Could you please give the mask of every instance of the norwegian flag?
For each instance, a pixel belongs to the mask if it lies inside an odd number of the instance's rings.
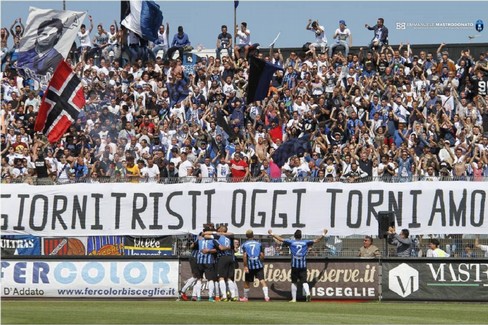
[[[80,111],[85,104],[85,100],[83,90],[80,79],[74,74],[71,68],[65,61],[61,61],[56,69],[43,98],[35,124],[35,131],[41,132],[46,135],[50,143],[57,142],[63,135],[70,126],[77,118]]]

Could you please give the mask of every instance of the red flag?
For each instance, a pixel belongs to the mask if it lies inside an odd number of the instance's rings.
[[[83,90],[80,79],[74,74],[71,68],[64,60],[57,67],[47,89],[44,94],[43,98],[35,124],[35,131],[41,132],[47,136],[49,142],[53,143],[58,141],[70,126],[77,118],[80,111],[85,104],[85,100]]]

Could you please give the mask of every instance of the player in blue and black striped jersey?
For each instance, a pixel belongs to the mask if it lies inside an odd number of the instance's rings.
[[[221,301],[225,302],[228,301],[238,301],[238,292],[237,287],[234,281],[235,271],[234,240],[234,235],[228,232],[227,225],[222,224],[217,227],[217,232],[205,232],[205,236],[212,235],[215,239],[218,248],[217,255],[217,274],[221,295]],[[230,298],[227,293],[227,286],[230,293]]]
[[[296,302],[297,290],[297,284],[299,280],[302,284],[306,297],[306,301],[311,301],[310,289],[307,280],[307,266],[306,257],[310,248],[313,244],[317,243],[325,237],[328,231],[327,229],[324,229],[321,237],[319,237],[314,240],[303,240],[301,230],[296,230],[294,236],[295,239],[284,239],[280,236],[275,234],[270,229],[268,232],[272,237],[290,248],[291,254],[291,275],[292,281],[291,288],[292,300],[289,302]]]
[[[215,267],[215,255],[217,252],[217,246],[213,238],[208,239],[203,237],[199,237],[198,242],[198,247],[197,262],[199,274],[197,284],[194,286],[199,289],[197,293],[197,300],[201,300],[201,284],[204,274],[208,284],[209,302],[215,302],[214,298],[215,282],[217,278]],[[203,229],[206,230],[211,230],[209,229]]]
[[[249,284],[254,281],[255,276],[261,283],[265,301],[269,301],[268,288],[266,283],[264,279],[264,267],[263,263],[264,257],[263,247],[262,247],[261,243],[254,239],[253,232],[251,229],[246,232],[247,241],[242,245],[243,255],[244,271],[245,275],[244,290],[244,297],[239,300],[247,303],[248,299],[248,295],[250,288]]]

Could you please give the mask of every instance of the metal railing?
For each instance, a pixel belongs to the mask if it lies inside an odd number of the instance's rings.
[[[418,176],[404,177],[392,176],[394,177],[365,177],[360,179],[356,179],[337,177],[328,177],[324,178],[312,177],[282,177],[278,178],[260,177],[235,178],[231,177],[213,178],[200,178],[192,176],[186,177],[163,177],[158,179],[154,178],[140,178],[136,179],[108,177],[90,177],[61,179],[43,178],[31,177],[26,177],[2,179],[2,184],[12,184],[25,183],[33,185],[59,185],[77,183],[148,183],[171,184],[198,183],[204,183],[223,182],[228,183],[251,182],[269,182],[273,183],[288,182],[304,182],[327,183],[337,182],[348,183],[380,182],[393,183],[400,183],[424,181],[455,181],[488,182],[488,177],[460,176],[450,176],[422,177]]]
[[[363,244],[363,240],[364,236],[358,235],[350,236],[328,236],[322,241],[312,246],[308,255],[314,257],[358,257],[360,248]],[[481,242],[487,243],[488,235],[435,235],[434,237],[438,239],[440,243],[440,247],[448,253],[452,258],[461,257],[465,257],[467,251],[471,252],[471,258],[482,258],[486,255],[484,251],[475,248],[474,244],[476,236],[481,238]],[[288,248],[273,241],[268,235],[254,236],[263,244],[265,256],[290,256],[290,252]],[[411,257],[425,257],[428,247],[430,237],[411,236],[413,244]],[[180,256],[188,256],[192,252],[188,249],[190,242],[187,236],[174,236],[175,244],[175,249],[174,254]],[[391,256],[395,256],[395,246],[390,245],[386,245],[385,240],[381,239],[376,236],[372,236],[374,245],[378,247],[383,257]],[[240,235],[235,237],[243,244],[246,240],[246,236]],[[315,236],[304,236],[304,239],[315,239]],[[293,234],[284,234],[283,237],[292,238]]]

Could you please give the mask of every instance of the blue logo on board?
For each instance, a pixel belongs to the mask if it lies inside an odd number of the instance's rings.
[[[480,19],[481,20],[477,20],[475,24],[475,29],[479,32],[481,32],[484,28],[484,24],[482,20]]]

